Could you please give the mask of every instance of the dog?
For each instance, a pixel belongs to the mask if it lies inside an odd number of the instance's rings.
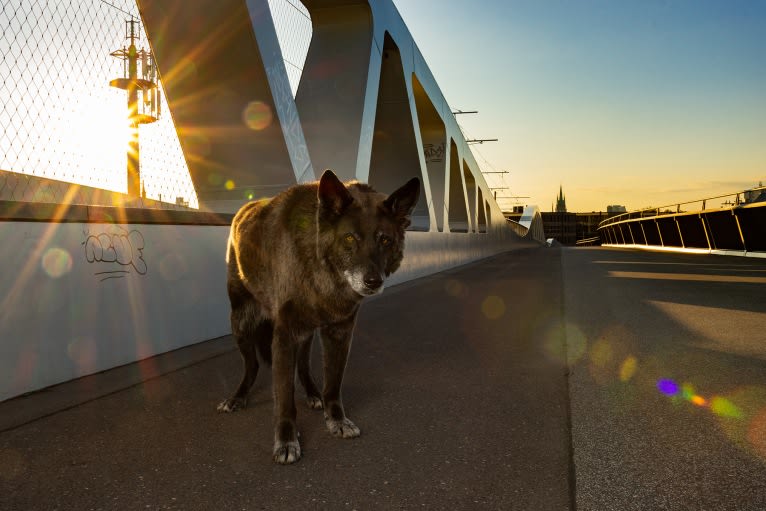
[[[352,438],[360,436],[360,430],[345,414],[341,398],[341,388],[357,314],[363,298],[382,292],[386,278],[396,271],[403,259],[404,235],[420,193],[420,180],[414,177],[387,197],[366,184],[354,181],[343,184],[331,170],[326,170],[317,182],[296,185],[272,198],[248,203],[237,212],[232,222],[227,251],[227,288],[231,306],[231,328],[244,363],[244,374],[235,394],[218,405],[219,412],[233,412],[246,406],[248,393],[256,378],[259,367],[258,357],[271,364],[275,414],[273,460],[281,464],[292,464],[301,458],[294,394],[294,376],[297,368],[299,380],[306,392],[309,408],[324,409],[325,426],[335,437]],[[324,382],[321,394],[311,376],[310,359],[312,342],[316,329],[320,333],[323,355]]]

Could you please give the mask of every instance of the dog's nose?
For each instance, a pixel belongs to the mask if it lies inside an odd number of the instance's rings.
[[[368,289],[375,290],[381,287],[383,280],[380,275],[376,274],[366,274],[363,280],[365,285]]]

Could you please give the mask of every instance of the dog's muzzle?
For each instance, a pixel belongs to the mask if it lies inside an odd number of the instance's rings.
[[[378,291],[383,285],[383,280],[381,276],[377,274],[368,274],[363,277],[363,282],[366,288],[374,292],[378,292]]]
[[[384,278],[379,273],[373,272],[368,272],[364,273],[360,271],[345,271],[344,276],[349,284],[355,292],[362,296],[369,296],[377,294],[383,291],[384,285]]]

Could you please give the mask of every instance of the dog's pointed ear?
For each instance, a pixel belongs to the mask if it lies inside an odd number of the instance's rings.
[[[338,178],[332,170],[327,169],[321,176],[318,189],[318,199],[320,207],[323,211],[336,215],[340,215],[353,202],[353,198],[343,183]]]
[[[420,194],[420,180],[416,177],[411,179],[404,185],[392,193],[383,203],[386,208],[397,217],[403,219],[408,219],[418,201]]]

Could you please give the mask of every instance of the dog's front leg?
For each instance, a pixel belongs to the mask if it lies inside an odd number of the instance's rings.
[[[346,365],[350,349],[356,313],[349,320],[321,328],[324,364],[324,384],[323,393],[324,415],[327,427],[331,434],[337,437],[348,438],[354,438],[360,435],[360,429],[350,420],[345,415],[341,395],[341,388]]]
[[[294,399],[294,378],[298,346],[298,340],[306,337],[298,325],[299,319],[289,302],[282,309],[276,322],[272,344],[272,373],[275,408],[275,437],[273,453],[273,458],[276,463],[289,464],[298,461],[301,457],[301,452],[296,421],[297,414]]]

